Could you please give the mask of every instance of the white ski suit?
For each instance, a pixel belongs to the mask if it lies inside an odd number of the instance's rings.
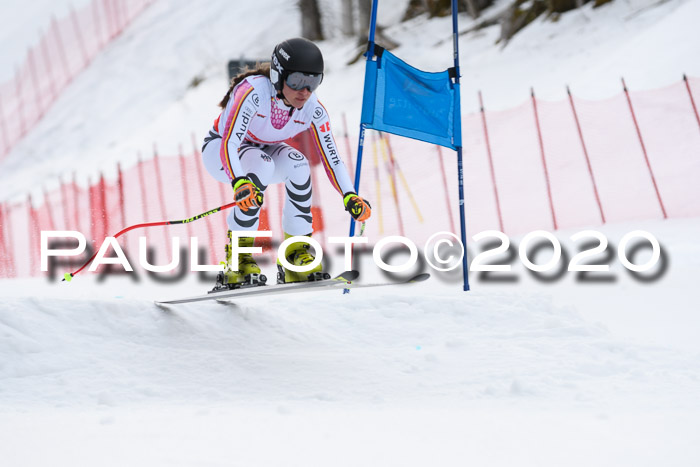
[[[262,75],[254,75],[246,78],[235,87],[225,108],[216,120],[212,129],[205,139],[202,154],[204,164],[208,172],[219,182],[230,184],[235,177],[248,176],[262,192],[272,183],[284,183],[286,190],[282,224],[284,231],[291,235],[304,235],[312,233],[311,192],[310,167],[305,155],[283,142],[310,128],[321,155],[321,160],[331,183],[341,195],[355,190],[345,167],[341,160],[332,134],[328,113],[313,92],[301,109],[286,106],[277,94],[269,78]],[[257,230],[259,222],[259,208],[251,209],[244,213],[236,206],[227,217],[229,229],[234,230]]]

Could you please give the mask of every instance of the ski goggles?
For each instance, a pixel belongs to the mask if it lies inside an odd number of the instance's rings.
[[[321,83],[323,78],[323,74],[309,74],[301,72],[292,72],[287,76],[286,83],[292,90],[299,91],[307,88],[311,92],[315,91]]]

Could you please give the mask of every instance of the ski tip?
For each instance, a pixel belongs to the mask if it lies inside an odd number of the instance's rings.
[[[350,271],[346,271],[339,275],[334,278],[336,280],[348,282],[356,280],[359,276],[359,271],[355,270],[348,270]]]
[[[409,283],[422,282],[427,280],[431,277],[429,273],[423,273],[415,276],[408,281]]]

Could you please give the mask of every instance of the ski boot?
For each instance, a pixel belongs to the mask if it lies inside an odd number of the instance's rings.
[[[232,252],[232,240],[231,231],[228,231],[228,236],[229,242],[225,245],[226,257],[226,261],[221,263],[225,266],[223,271],[218,273],[216,284],[212,292],[235,289],[243,287],[263,285],[267,282],[267,277],[263,275],[255,260],[250,253],[239,253],[238,258],[238,269],[233,269]],[[238,247],[252,247],[254,243],[254,237],[238,237]]]
[[[277,275],[277,284],[296,282],[301,282],[325,280],[330,279],[330,274],[322,272],[322,263],[307,272],[298,272],[292,271],[283,267],[278,258],[277,263],[278,272]],[[315,258],[309,251],[310,246],[308,242],[304,241],[299,241],[289,244],[284,253],[285,257],[290,264],[297,266],[304,266],[313,262]],[[285,233],[285,240],[294,236]]]

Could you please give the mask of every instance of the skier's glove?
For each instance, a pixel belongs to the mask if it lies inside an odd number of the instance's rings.
[[[345,208],[355,220],[362,222],[366,221],[371,215],[371,207],[368,201],[364,200],[355,193],[349,192],[344,195],[344,202]]]
[[[254,208],[260,207],[263,203],[263,194],[251,180],[247,177],[237,177],[232,182],[234,193],[234,199],[240,209],[244,212]]]

